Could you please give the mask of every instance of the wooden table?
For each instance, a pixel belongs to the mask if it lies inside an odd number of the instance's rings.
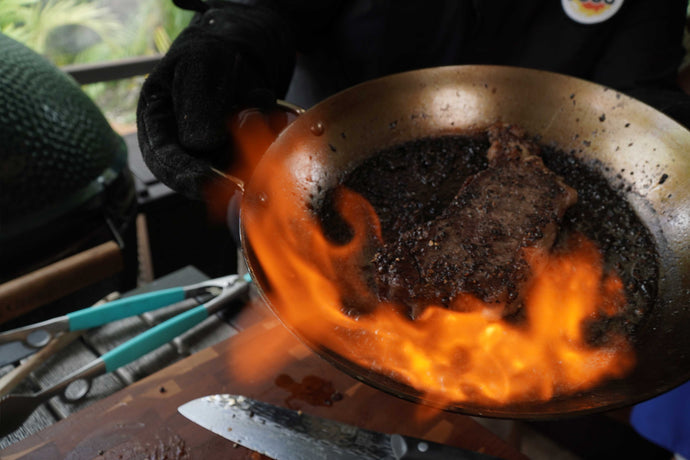
[[[214,393],[234,393],[371,429],[390,433],[396,432],[469,449],[508,459],[526,458],[517,450],[467,416],[438,411],[402,400],[376,390],[345,375],[314,354],[289,333],[277,320],[258,307],[253,307],[235,323],[240,332],[217,344],[204,349],[97,402],[36,434],[13,444],[0,453],[1,458],[9,460],[24,458],[59,459],[119,459],[152,458],[184,459],[241,458],[256,459],[260,456],[196,425],[177,413],[177,407],[192,399]]]

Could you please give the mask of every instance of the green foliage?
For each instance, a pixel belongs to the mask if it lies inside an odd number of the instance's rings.
[[[118,0],[0,0],[0,31],[40,53],[45,55],[59,65],[81,62],[92,62],[105,59],[112,59],[166,52],[172,41],[189,22],[192,12],[181,10],[174,6],[171,0],[149,0],[133,3],[134,10],[119,17],[112,9],[118,5]],[[73,44],[78,41],[70,36],[86,34],[90,35],[88,43],[79,43],[71,49],[67,46],[56,46],[64,43]]]
[[[46,57],[59,66],[74,64],[101,62],[137,56],[164,54],[169,48],[173,40],[189,23],[192,13],[175,7],[171,0],[0,0],[0,32],[28,46]],[[82,88],[100,106],[110,120],[119,123],[132,123],[139,91],[143,76],[132,79],[88,85]]]
[[[53,45],[60,42],[66,30],[85,29],[92,33],[95,41],[105,44],[112,54],[120,53],[119,39],[122,28],[108,8],[94,3],[77,0],[2,0],[0,10],[0,18],[4,18],[0,24],[0,31],[14,39],[23,43],[38,52],[45,55],[59,66],[73,62],[74,53],[70,53],[68,49]],[[8,15],[4,14],[7,10],[11,10]]]

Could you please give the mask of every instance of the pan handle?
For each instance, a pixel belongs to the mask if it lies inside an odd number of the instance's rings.
[[[216,174],[222,177],[222,178],[231,182],[239,189],[242,194],[244,194],[245,182],[242,178],[236,176],[222,171],[214,167],[211,167],[212,171]],[[284,112],[293,114],[296,116],[302,115],[305,111],[305,109],[299,106],[289,102],[282,100],[278,99],[276,102],[276,106]]]
[[[285,111],[290,112],[298,116],[303,114],[307,110],[295,104],[279,99],[276,101],[276,105]]]

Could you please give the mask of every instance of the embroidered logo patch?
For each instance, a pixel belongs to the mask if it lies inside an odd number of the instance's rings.
[[[624,0],[562,0],[562,6],[564,11],[570,18],[579,23],[586,24],[591,24],[600,23],[610,18],[618,12],[622,5]]]

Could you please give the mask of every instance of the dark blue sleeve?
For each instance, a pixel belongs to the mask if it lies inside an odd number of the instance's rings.
[[[630,421],[633,427],[643,436],[653,442],[683,456],[685,458],[690,459],[690,382],[689,382],[673,390],[634,407],[632,411]]]

